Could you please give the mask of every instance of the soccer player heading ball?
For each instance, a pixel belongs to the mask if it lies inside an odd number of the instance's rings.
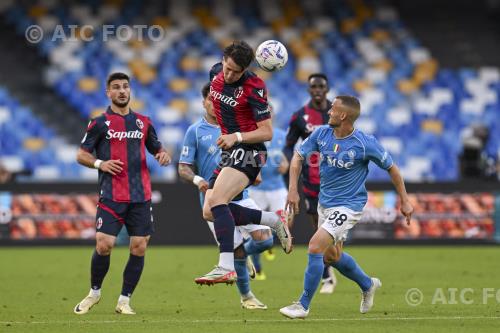
[[[286,253],[292,252],[291,236],[286,223],[274,214],[274,218],[268,219],[259,211],[243,207],[239,208],[240,212],[231,212],[228,204],[248,186],[254,182],[266,160],[266,148],[263,143],[272,139],[272,125],[267,98],[267,90],[264,82],[253,73],[247,70],[254,59],[254,53],[251,47],[244,41],[236,41],[224,49],[222,63],[215,64],[210,72],[210,94],[216,118],[221,130],[222,135],[217,139],[217,144],[222,150],[221,162],[214,172],[210,185],[213,191],[204,208],[204,216],[214,222],[215,231],[219,242],[220,255],[218,264],[214,270],[196,280],[197,283],[230,282],[236,280],[236,273],[234,267],[233,240],[235,221],[233,214],[237,214],[236,224],[241,225],[252,223],[257,224],[261,223],[267,225],[275,230]]]
[[[111,104],[105,113],[90,121],[77,156],[77,161],[84,166],[99,169],[100,196],[96,219],[96,246],[91,263],[91,287],[89,295],[74,307],[74,314],[86,314],[101,298],[101,286],[110,265],[110,254],[117,236],[124,224],[130,236],[130,256],[124,271],[122,289],[115,312],[126,314],[136,314],[128,302],[140,278],[143,269],[145,252],[150,236],[154,231],[151,201],[151,186],[149,172],[147,167],[145,150],[154,155],[159,164],[165,167],[171,159],[158,140],[150,119],[131,110],[129,106],[130,96],[129,76],[122,73],[112,73],[107,80],[106,92]],[[97,159],[92,155],[95,150]]]

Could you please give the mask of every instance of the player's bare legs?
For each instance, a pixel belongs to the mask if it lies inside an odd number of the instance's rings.
[[[96,245],[94,253],[92,257],[91,266],[91,288],[89,294],[79,303],[75,306],[74,311],[75,314],[86,314],[95,304],[99,303],[101,295],[101,285],[108,271],[110,263],[110,255],[116,240],[115,236],[105,234],[101,232],[96,232]]]

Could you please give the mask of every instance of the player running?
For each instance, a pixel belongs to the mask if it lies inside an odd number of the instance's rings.
[[[210,186],[214,190],[204,203],[204,217],[209,220],[213,220],[215,230],[219,244],[220,255],[218,264],[212,271],[197,279],[197,283],[206,283],[234,281],[236,277],[233,248],[235,221],[239,226],[261,220],[261,212],[234,205],[240,211],[236,212],[230,210],[228,204],[249,185],[253,183],[266,159],[266,150],[263,142],[272,140],[272,128],[265,84],[261,79],[247,69],[255,57],[251,47],[244,41],[236,41],[224,49],[222,63],[215,64],[210,73],[211,84],[210,93],[217,121],[220,127],[222,135],[217,139],[217,144],[222,150],[222,159],[214,173]],[[286,253],[290,253],[292,249],[291,237],[287,224],[277,217],[271,221],[262,219],[261,223],[269,226],[275,231]]]
[[[205,180],[210,178],[220,159],[220,150],[215,142],[220,135],[220,129],[217,123],[209,94],[210,83],[202,87],[203,105],[206,112],[204,118],[190,126],[186,133],[178,168],[181,177],[197,186],[200,193],[200,200],[202,208],[205,200],[205,194],[210,197],[209,183]],[[234,247],[235,257],[234,264],[237,275],[237,285],[240,295],[242,307],[248,309],[267,309],[266,305],[259,301],[251,291],[249,283],[249,273],[247,269],[247,255],[246,250],[253,250],[257,248],[253,242],[266,247],[258,250],[262,251],[272,246],[272,236],[270,228],[266,226],[250,224],[236,228],[234,234]],[[231,202],[249,208],[258,209],[255,203],[249,199],[245,189],[240,200]],[[210,229],[215,236],[213,222],[207,221]],[[244,238],[248,238],[252,236],[243,248]]]
[[[286,139],[286,145],[284,152],[289,161],[292,159],[295,145],[299,139],[305,140],[317,127],[327,124],[328,120],[328,112],[331,107],[331,102],[327,98],[327,94],[329,90],[329,84],[326,75],[319,73],[313,73],[308,78],[308,91],[310,95],[310,101],[292,115]],[[319,189],[320,180],[318,162],[318,154],[312,154],[310,158],[310,163],[304,163],[302,171],[302,189],[305,197],[306,213],[309,215],[314,231],[318,229],[318,214],[317,210]],[[322,286],[319,293],[325,294],[329,294],[333,293],[337,282],[333,269],[329,266],[325,264],[322,277]]]
[[[391,157],[373,136],[367,135],[353,127],[360,113],[360,105],[358,100],[351,96],[337,96],[329,113],[328,125],[318,127],[295,153],[291,162],[289,192],[286,206],[296,214],[299,210],[299,197],[297,185],[303,161],[309,158],[313,152],[321,153],[320,166],[320,187],[318,211],[318,229],[309,242],[308,253],[308,263],[304,278],[304,291],[298,302],[280,309],[281,313],[290,318],[303,318],[307,317],[311,300],[320,282],[324,261],[330,263],[345,276],[358,284],[362,291],[360,313],[367,313],[372,307],[376,290],[382,285],[379,279],[367,276],[350,255],[343,251],[343,244],[349,231],[361,217],[367,198],[365,183],[368,172],[368,165],[371,160],[381,168],[387,170],[401,201],[401,211],[409,225],[413,209],[408,198],[404,183],[398,168],[393,162]]]
[[[153,155],[160,165],[164,166],[170,163],[170,158],[159,141],[150,119],[131,110],[129,105],[130,99],[130,78],[124,73],[112,73],[107,80],[106,93],[111,102],[106,112],[91,121],[88,126],[77,155],[77,162],[89,168],[95,168],[99,170],[100,197],[96,217],[96,246],[91,263],[91,287],[89,295],[74,307],[74,314],[84,314],[100,301],[102,283],[110,266],[110,255],[115,243],[116,237],[124,224],[130,236],[130,255],[123,274],[122,290],[115,311],[122,314],[136,314],[130,306],[130,298],[139,281],[144,265],[144,257],[150,236],[154,231],[151,201],[151,183],[146,161],[146,149]],[[94,150],[97,160],[93,155]]]

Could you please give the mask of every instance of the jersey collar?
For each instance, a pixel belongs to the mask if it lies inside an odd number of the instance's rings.
[[[344,140],[349,138],[354,135],[357,130],[355,127],[352,132],[346,136],[341,138],[337,138],[335,135],[333,128],[332,129],[332,134],[336,141],[337,140]]]
[[[219,128],[219,126],[217,125],[212,124],[207,121],[204,115],[202,118],[202,122],[203,122],[208,125],[215,128]]]

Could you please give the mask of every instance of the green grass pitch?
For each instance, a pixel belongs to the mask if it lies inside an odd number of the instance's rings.
[[[305,247],[297,247],[292,254],[286,255],[276,248],[277,258],[270,263],[262,259],[268,279],[264,281],[254,281],[250,284],[256,296],[270,307],[267,311],[252,311],[241,309],[236,287],[223,285],[201,287],[194,284],[193,279],[209,270],[216,263],[217,251],[215,247],[151,247],[147,255],[145,270],[131,303],[138,314],[134,316],[115,315],[114,309],[121,287],[121,276],[128,254],[126,248],[116,248],[112,254],[111,267],[104,283],[102,301],[87,314],[80,316],[73,314],[72,308],[88,293],[91,247],[0,248],[0,332],[121,332],[197,332],[287,332],[499,332],[500,323],[500,248],[494,247],[347,247],[347,251],[353,255],[368,274],[379,277],[384,284],[375,297],[375,306],[366,316],[359,313],[360,294],[357,285],[339,275],[337,289],[333,295],[316,294],[307,320],[288,320],[277,311],[298,298],[302,289],[303,274],[307,260]],[[410,306],[405,298],[410,288],[417,288],[422,292],[423,300],[419,306]],[[416,301],[418,295],[412,293],[411,300]]]

